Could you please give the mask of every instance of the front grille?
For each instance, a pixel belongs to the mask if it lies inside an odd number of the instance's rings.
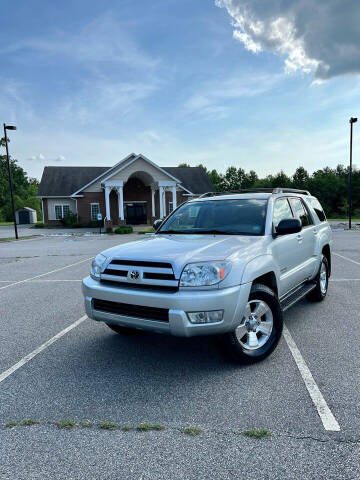
[[[174,293],[178,292],[178,287],[173,287],[164,285],[138,284],[134,284],[129,282],[117,281],[108,280],[102,279],[101,282],[110,286],[115,287],[122,287],[130,289],[136,289],[141,290],[139,289],[158,291],[164,291],[168,293]]]
[[[178,289],[178,281],[175,277],[171,263],[165,262],[144,261],[120,259],[115,258],[111,260],[104,271],[101,275],[101,280],[121,283],[130,285],[141,288],[151,287],[171,289]]]
[[[113,259],[111,262],[112,264],[119,265],[137,266],[144,267],[167,268],[172,269],[172,267],[171,263],[161,262],[140,261],[132,260],[125,260]]]
[[[99,311],[121,315],[131,317],[165,322],[169,322],[169,310],[167,309],[136,305],[129,304],[116,302],[106,301],[107,300],[93,299],[93,308]]]

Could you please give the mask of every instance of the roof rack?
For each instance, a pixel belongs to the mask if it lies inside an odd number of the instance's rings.
[[[309,191],[305,190],[278,187],[276,188],[259,188],[245,189],[235,190],[220,192],[207,192],[198,197],[199,198],[222,195],[240,194],[247,193],[268,193],[272,194],[287,193],[294,193],[306,195],[311,195]]]

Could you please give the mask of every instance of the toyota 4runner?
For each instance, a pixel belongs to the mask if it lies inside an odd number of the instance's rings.
[[[331,269],[331,231],[319,201],[308,192],[293,189],[277,188],[204,195],[181,205],[164,220],[155,222],[155,233],[140,241],[132,242],[111,248],[97,255],[92,264],[90,275],[82,281],[88,318],[104,322],[117,333],[124,333],[134,328],[186,337],[201,335],[219,335],[235,359],[244,363],[259,361],[269,355],[277,345],[282,333],[284,311],[305,296],[312,301],[321,301],[326,297]]]

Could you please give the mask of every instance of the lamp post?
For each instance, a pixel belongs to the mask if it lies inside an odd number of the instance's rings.
[[[350,166],[349,170],[348,191],[348,206],[349,210],[348,214],[349,218],[349,230],[351,230],[352,224],[352,150],[353,128],[353,124],[357,122],[357,118],[353,117],[351,117],[349,121],[350,125]]]
[[[7,130],[16,130],[16,126],[6,125],[5,123],[3,124],[4,128],[5,146],[6,148],[7,162],[9,179],[9,183],[11,196],[12,210],[14,225],[15,234],[15,238],[18,239],[18,234],[16,221],[15,212],[14,196],[13,187],[12,176],[11,171],[9,154],[8,147]]]

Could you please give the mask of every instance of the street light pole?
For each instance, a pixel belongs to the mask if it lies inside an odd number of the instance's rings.
[[[349,220],[349,230],[351,230],[352,226],[352,150],[353,128],[353,124],[357,122],[357,118],[351,117],[349,121],[350,125],[350,164],[349,169],[348,190],[348,206],[349,210],[348,214]]]
[[[6,149],[7,161],[9,180],[9,183],[11,196],[12,210],[14,225],[15,234],[15,238],[18,239],[18,234],[16,221],[15,212],[14,196],[11,170],[9,153],[8,149],[8,145],[7,130],[16,130],[16,127],[4,124],[3,123],[4,129],[5,145]]]

